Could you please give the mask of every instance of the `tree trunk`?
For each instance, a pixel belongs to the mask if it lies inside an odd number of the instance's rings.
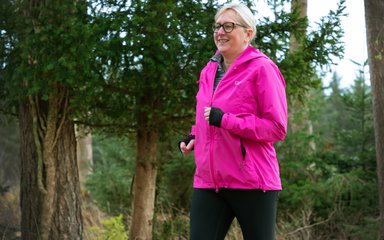
[[[368,50],[368,55],[372,92],[373,106],[374,126],[375,134],[376,156],[377,166],[379,198],[380,217],[379,222],[379,239],[384,240],[384,93],[384,33],[384,2],[381,0],[365,0],[365,11],[366,31]]]
[[[302,19],[303,18],[307,17],[307,0],[292,0],[291,5],[291,10],[292,12],[295,10],[299,11],[299,15]],[[291,35],[290,40],[290,51],[292,52],[296,51],[299,47],[299,43],[294,35]]]
[[[54,239],[67,239],[71,240],[82,239],[83,228],[79,195],[79,182],[76,158],[76,142],[73,122],[68,117],[68,97],[67,90],[57,84],[55,89],[50,95],[48,101],[44,101],[35,96],[31,96],[28,101],[23,102],[20,107],[21,161],[21,204],[22,220],[21,224],[22,238],[27,240],[39,239],[43,240]]]
[[[291,116],[299,115],[303,115],[301,121],[292,121],[292,132],[298,132],[303,128],[307,128],[307,132],[310,136],[313,135],[313,126],[312,122],[309,117],[309,109],[306,103],[302,103],[297,101],[293,101],[291,105]],[[307,0],[292,0],[291,5],[291,11],[298,11],[301,19],[307,17]],[[290,37],[290,53],[293,54],[300,48],[300,42],[293,33]],[[316,150],[316,145],[314,141],[310,139],[309,144],[309,150],[313,152]],[[308,99],[310,97],[310,92],[306,93]],[[307,33],[303,32],[302,34],[304,35]],[[301,114],[298,114],[300,110]]]
[[[157,130],[149,130],[145,128],[140,128],[137,133],[137,149],[136,166],[134,183],[133,210],[132,218],[130,228],[130,240],[148,240],[152,239],[152,233],[154,210],[155,200],[156,180],[157,170],[156,161],[157,145],[159,138],[159,134]]]

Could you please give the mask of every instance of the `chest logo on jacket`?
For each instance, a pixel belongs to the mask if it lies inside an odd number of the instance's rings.
[[[241,84],[241,81],[236,81],[235,80],[234,85],[236,85],[236,86]]]

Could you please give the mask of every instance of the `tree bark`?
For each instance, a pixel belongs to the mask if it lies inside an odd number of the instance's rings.
[[[312,122],[309,117],[309,109],[306,103],[302,103],[297,101],[293,101],[291,105],[291,115],[293,118],[301,112],[302,112],[302,119],[299,121],[292,121],[292,128],[291,126],[293,132],[299,132],[302,128],[307,128],[307,132],[310,136],[313,135],[313,126]],[[300,18],[307,18],[307,4],[308,6],[307,0],[291,0],[291,11],[298,11]],[[300,48],[300,42],[293,33],[290,37],[290,53],[293,54]],[[316,149],[316,144],[313,140],[309,140],[309,150],[313,153]],[[308,99],[310,97],[310,92],[306,93]],[[303,32],[302,34],[304,35],[307,33]]]
[[[378,239],[383,240],[384,238],[384,93],[384,33],[384,2],[381,0],[365,0],[365,11],[366,31],[368,51],[368,57],[370,72],[370,76],[372,91],[374,125],[375,135],[376,155],[377,167],[379,198],[380,217],[378,222],[379,226],[379,230]]]
[[[36,96],[31,96],[29,100],[22,103],[20,108],[21,160],[21,209],[22,215],[21,230],[23,239],[39,239],[43,240],[54,239],[67,239],[71,240],[82,239],[82,229],[81,206],[79,196],[79,182],[76,158],[76,142],[73,122],[68,118],[68,98],[67,89],[57,86],[47,101],[43,101]]]
[[[307,17],[307,0],[292,0],[291,5],[291,10],[292,12],[295,10],[299,11],[299,15],[302,19],[303,18]],[[294,35],[291,35],[290,40],[290,52],[292,52],[296,51],[299,47],[299,43]]]
[[[152,239],[152,232],[154,211],[156,183],[157,170],[156,161],[157,145],[159,138],[158,130],[151,130],[144,128],[139,128],[137,135],[137,149],[136,166],[134,183],[133,210],[132,218],[130,226],[130,240],[148,240]]]

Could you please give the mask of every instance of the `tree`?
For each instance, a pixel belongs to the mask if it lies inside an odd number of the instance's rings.
[[[81,239],[83,230],[79,194],[79,182],[76,158],[76,144],[73,120],[71,114],[71,98],[73,94],[73,86],[89,79],[89,48],[91,44],[86,44],[89,33],[86,16],[86,5],[84,1],[71,1],[60,3],[35,0],[31,1],[2,1],[1,42],[1,74],[3,83],[0,90],[1,95],[6,99],[5,109],[17,110],[20,124],[21,146],[21,207],[22,215],[21,230],[23,239]]]
[[[202,66],[214,52],[210,30],[214,9],[212,1],[204,4],[192,1],[129,1],[99,1],[100,7],[94,13],[95,25],[104,30],[104,35],[100,37],[100,47],[96,50],[98,56],[96,60],[101,66],[99,74],[100,78],[98,82],[88,88],[79,89],[89,102],[85,105],[84,114],[78,119],[92,126],[105,126],[105,131],[128,135],[133,138],[136,145],[136,155],[135,174],[133,186],[133,207],[130,234],[130,239],[151,239],[155,201],[157,171],[158,165],[158,144],[162,135],[166,132],[178,128],[182,128],[180,123],[182,119],[185,125],[191,125],[192,121],[193,104],[197,77]]]
[[[291,3],[291,12],[295,14],[299,14],[297,15],[304,20],[305,20],[305,24],[307,20],[307,0],[292,0]],[[291,35],[290,40],[290,51],[293,52],[299,49],[299,39],[304,37],[306,34],[306,28],[305,26],[299,33],[297,38],[294,34]]]
[[[297,14],[307,24],[307,0],[292,0],[291,5],[291,10],[293,14]],[[295,119],[296,112],[302,112],[299,114],[309,115],[309,110],[307,105],[301,101],[300,101],[291,99],[290,106],[290,118]],[[306,26],[299,33],[297,38],[293,33],[290,37],[290,50],[291,54],[295,54],[295,53],[299,48],[301,43],[306,37]],[[313,135],[313,124],[309,118],[302,118],[305,122],[294,122],[294,124],[290,125],[293,131],[293,132],[297,132],[300,128],[308,128],[308,135]],[[317,148],[313,140],[309,140],[309,148],[313,151]],[[307,92],[306,97],[307,99],[310,98],[310,92]],[[316,76],[312,76],[312,78],[316,78]]]
[[[380,228],[379,233],[379,239],[384,239],[384,123],[384,70],[382,67],[384,64],[384,33],[383,29],[384,19],[384,2],[379,0],[364,0],[365,8],[366,32],[367,37],[368,53],[373,104],[374,122],[375,135],[376,151],[377,171],[379,186],[379,200],[380,213],[379,224]]]

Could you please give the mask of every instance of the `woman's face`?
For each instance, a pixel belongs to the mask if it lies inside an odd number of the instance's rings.
[[[235,25],[239,24],[238,17],[237,13],[233,10],[229,9],[220,14],[215,23],[218,24],[231,23],[235,23],[233,30],[229,33],[225,32],[223,27],[221,27],[216,31],[214,33],[214,41],[217,48],[225,58],[234,58],[241,54],[248,45],[248,43],[250,40],[250,33],[251,29],[246,30],[243,26]]]

